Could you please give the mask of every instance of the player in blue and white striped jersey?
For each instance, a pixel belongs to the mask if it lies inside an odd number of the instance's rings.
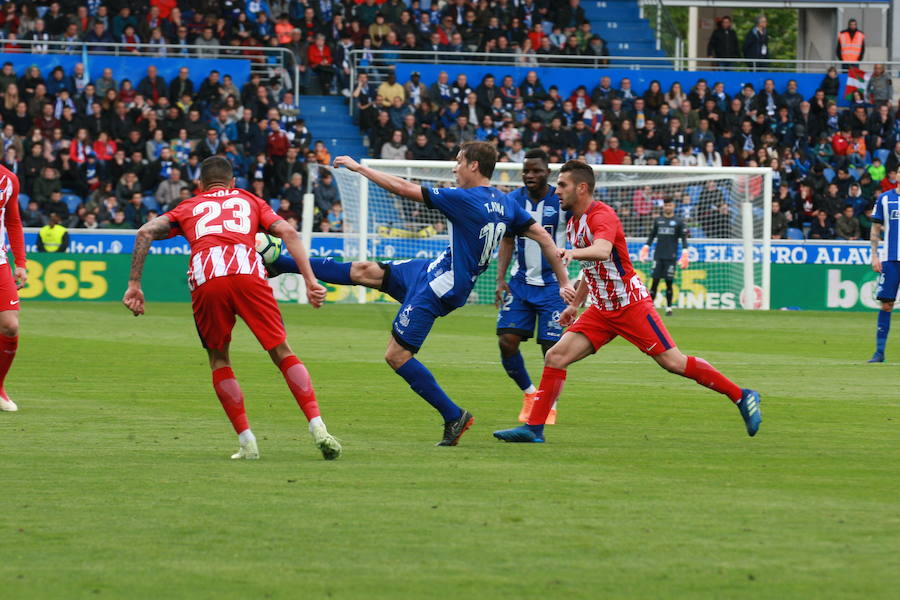
[[[896,188],[883,193],[876,200],[872,217],[873,225],[871,229],[870,239],[872,248],[872,266],[874,271],[880,273],[876,295],[877,300],[883,304],[878,314],[876,334],[876,350],[869,362],[885,362],[885,348],[890,326],[891,314],[900,286],[900,195]],[[884,232],[884,253],[879,257],[879,247],[882,231]]]
[[[536,341],[541,346],[544,353],[560,339],[562,331],[558,318],[567,305],[560,298],[558,281],[553,269],[542,254],[540,246],[526,237],[520,236],[501,241],[498,259],[496,299],[499,310],[497,321],[497,331],[503,368],[524,393],[519,422],[526,422],[537,393],[526,368],[519,348],[521,342],[533,336],[537,325]],[[535,221],[549,233],[558,247],[565,248],[568,213],[560,209],[559,199],[553,186],[548,185],[549,169],[549,156],[541,149],[532,149],[525,154],[522,175],[524,185],[506,196],[532,216]],[[555,405],[547,418],[547,424],[555,424],[556,410]],[[512,260],[513,265],[508,284],[506,280],[507,268]]]

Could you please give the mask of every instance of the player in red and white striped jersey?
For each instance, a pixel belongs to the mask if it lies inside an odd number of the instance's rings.
[[[145,224],[138,232],[133,253],[131,277],[123,302],[136,316],[144,313],[144,298],[140,283],[144,264],[152,240],[182,235],[188,239],[192,251],[188,276],[196,327],[204,347],[208,351],[214,389],[239,438],[240,448],[231,458],[255,459],[259,457],[258,447],[246,416],[243,395],[232,370],[229,355],[231,332],[238,316],[243,319],[283,374],[290,390],[309,421],[309,430],[326,460],[337,458],[341,452],[340,444],[329,434],[321,417],[308,371],[288,345],[281,315],[260,258],[255,249],[255,233],[263,231],[283,239],[285,245],[297,262],[304,277],[310,304],[316,308],[321,307],[326,291],[316,280],[297,232],[285,221],[276,215],[264,200],[235,187],[231,164],[223,157],[211,157],[202,162],[200,174],[203,193],[181,203],[173,210]]]
[[[18,343],[18,313],[20,306],[18,292],[25,284],[27,280],[25,244],[19,208],[19,182],[17,176],[0,164],[0,411],[15,411],[19,408],[9,397],[5,390],[4,383],[16,354]],[[9,269],[6,248],[2,245],[4,233],[8,235],[10,248],[14,258],[14,270]]]
[[[593,245],[596,239],[611,240],[613,245],[609,257],[604,260],[590,261],[583,262],[583,280],[594,304],[602,310],[618,310],[649,297],[647,290],[633,268],[628,251],[626,240],[616,213],[611,207],[601,202],[593,202],[584,214],[571,218],[567,224],[567,240],[573,248],[584,248]]]
[[[761,422],[758,392],[740,388],[703,359],[685,355],[678,349],[655,310],[646,289],[632,266],[622,225],[615,211],[605,203],[594,201],[594,175],[591,167],[578,161],[569,161],[561,168],[557,188],[561,209],[573,213],[566,230],[572,249],[560,250],[564,263],[577,259],[582,262],[583,277],[574,299],[560,316],[560,324],[568,327],[560,340],[547,353],[539,392],[526,425],[494,432],[496,438],[511,442],[544,442],[543,428],[548,412],[562,390],[569,365],[594,353],[617,336],[622,336],[668,371],[694,380],[701,385],[725,395],[738,407],[750,436],[755,435]],[[590,293],[592,304],[579,318],[578,309]]]

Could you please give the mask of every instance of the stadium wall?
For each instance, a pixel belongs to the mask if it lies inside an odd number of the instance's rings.
[[[772,307],[811,310],[876,310],[880,305],[873,299],[877,276],[870,268],[870,248],[866,242],[794,242],[777,240],[772,242]],[[118,301],[127,285],[134,232],[82,233],[70,232],[72,253],[61,255],[35,252],[36,232],[30,229],[25,235],[29,256],[29,283],[21,292],[22,300]],[[724,240],[694,240],[691,247],[691,266],[677,272],[676,293],[680,306],[687,308],[734,309],[741,303],[734,293],[717,287],[722,279],[709,276],[709,272],[725,263],[740,265],[741,242]],[[155,242],[146,266],[144,287],[148,302],[189,302],[186,273],[189,247],[182,237]],[[311,251],[312,256],[343,256],[343,237],[333,235],[313,237]],[[277,296],[285,301],[296,301],[299,288],[295,279],[286,276],[271,280]],[[635,260],[644,240],[631,240],[628,247],[641,277],[647,280],[652,264]],[[349,286],[329,286],[328,302],[356,301]],[[423,258],[432,256],[447,245],[444,239],[421,240]],[[368,301],[390,301],[383,293],[369,289]],[[391,240],[385,239],[380,246],[383,255],[389,256]],[[483,277],[493,280],[496,268],[493,264]],[[483,298],[479,302],[492,303],[494,298]]]
[[[503,76],[511,75],[518,86],[529,71],[535,71],[546,89],[555,84],[560,91],[560,95],[567,98],[581,85],[585,85],[590,93],[602,76],[610,76],[616,89],[620,80],[626,77],[631,79],[633,89],[641,93],[647,89],[651,81],[658,80],[663,90],[667,91],[673,82],[680,82],[687,93],[698,79],[703,78],[712,87],[715,82],[723,82],[727,93],[732,96],[738,93],[745,83],[751,83],[758,92],[766,79],[773,79],[777,90],[783,91],[790,79],[797,80],[799,93],[806,99],[813,96],[823,80],[824,73],[747,72],[709,71],[680,71],[656,69],[638,70],[623,68],[598,69],[590,68],[490,66],[462,64],[397,63],[396,68],[398,82],[406,82],[413,71],[418,71],[424,84],[429,85],[437,81],[440,71],[447,71],[451,82],[460,74],[467,75],[469,84],[473,89],[487,73],[495,76],[498,87]],[[840,74],[840,90],[844,89],[847,74]],[[841,107],[849,103],[840,96],[836,99]]]
[[[176,77],[180,68],[186,65],[190,70],[190,77],[198,87],[212,70],[217,70],[223,75],[227,74],[231,76],[235,85],[240,88],[250,77],[250,61],[245,59],[164,58],[160,57],[126,56],[88,55],[86,63],[91,79],[99,78],[104,68],[111,68],[118,83],[127,78],[136,86],[146,75],[147,66],[156,66],[159,74],[167,83]],[[83,55],[0,53],[0,63],[11,62],[17,73],[23,73],[28,67],[35,65],[39,67],[43,76],[47,78],[55,66],[62,66],[67,74],[71,73],[75,63],[85,62]]]

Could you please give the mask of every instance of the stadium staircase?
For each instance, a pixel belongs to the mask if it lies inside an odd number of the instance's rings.
[[[587,19],[591,24],[593,31],[606,40],[611,58],[611,65],[633,65],[641,62],[623,60],[617,57],[666,57],[665,52],[656,49],[656,41],[654,32],[647,19],[641,19],[637,0],[593,0],[581,3]],[[661,65],[657,62],[652,64]]]
[[[300,97],[300,117],[304,119],[306,125],[311,133],[313,141],[318,140],[324,141],[332,157],[346,154],[358,160],[368,156],[368,150],[363,143],[363,135],[349,114],[347,100],[344,96],[336,95],[329,96],[311,95],[305,95]]]

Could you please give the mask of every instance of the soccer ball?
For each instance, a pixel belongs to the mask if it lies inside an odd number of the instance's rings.
[[[275,262],[280,256],[282,252],[282,240],[266,233],[257,233],[255,238],[256,242],[256,250],[262,257],[264,264],[269,265]]]

